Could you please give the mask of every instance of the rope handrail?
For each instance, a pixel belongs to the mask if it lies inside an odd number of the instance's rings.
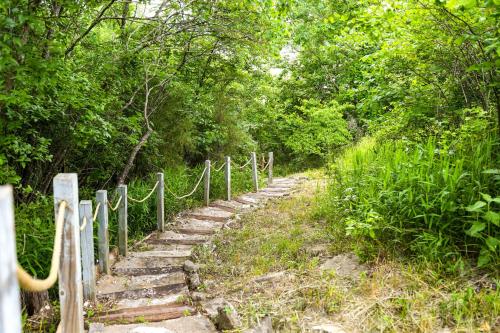
[[[172,190],[168,187],[166,183],[165,182],[165,187],[170,194],[175,198],[179,200],[185,199],[186,198],[192,195],[197,190],[207,171],[207,167],[205,167],[198,181],[193,190],[189,193],[185,195],[181,196],[179,196],[172,192]]]
[[[243,169],[244,168],[251,163],[252,159],[250,158],[245,164],[241,165],[241,166],[236,163],[232,162],[234,165],[235,163],[235,167],[239,169]]]
[[[215,168],[215,164],[213,167],[214,171],[218,172],[222,170],[226,164],[226,162],[224,162],[219,168]]]
[[[128,200],[133,201],[131,202],[141,203],[147,200],[154,192],[159,184],[159,181],[157,181],[152,189],[149,193],[145,198],[138,200],[140,199],[135,199],[127,195]]]
[[[87,218],[85,215],[83,218],[83,222],[81,226],[80,227],[80,231],[83,231],[85,228],[87,224]]]
[[[261,171],[265,171],[269,166],[271,161],[270,159],[265,166],[263,166],[265,167],[261,169]]]
[[[117,210],[121,202],[122,198],[122,197],[121,195],[117,202],[114,208],[109,201],[107,201],[108,207],[111,209],[109,210],[115,211]]]
[[[101,204],[101,202],[98,202],[96,206],[95,213],[94,211],[93,217],[93,221],[95,221],[99,211]]]
[[[60,262],[61,247],[63,230],[65,210],[67,206],[67,202],[62,200],[59,204],[58,214],[56,220],[56,226],[53,250],[50,269],[48,277],[42,280],[34,278],[18,263],[16,268],[17,272],[17,276],[20,286],[27,291],[36,292],[45,291],[52,287],[57,280]]]

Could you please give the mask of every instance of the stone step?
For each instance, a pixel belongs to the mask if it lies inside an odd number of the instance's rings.
[[[220,200],[216,200],[210,205],[230,212],[235,212],[240,211],[251,208],[251,205],[242,203],[235,200],[228,201]]]
[[[108,311],[96,314],[97,315],[91,319],[95,322],[99,322],[108,324],[117,323],[123,324],[130,323],[137,323],[138,321],[149,322],[157,322],[166,320],[179,318],[185,316],[191,315],[195,313],[195,309],[186,305],[172,303],[174,304],[169,304],[149,305]]]
[[[91,324],[89,331],[89,333],[216,333],[217,331],[212,323],[206,317],[199,315],[187,316],[175,319],[152,323],[146,323],[123,325],[104,326],[101,324]]]
[[[153,275],[171,273],[180,271],[183,263],[186,260],[190,257],[192,251],[147,251],[145,252],[129,252],[129,255],[116,263],[112,268],[113,273],[117,275],[129,275],[133,276],[146,275]]]
[[[174,304],[181,305],[185,303],[189,296],[189,290],[187,286],[179,292],[170,294],[165,296],[161,296],[153,298],[145,297],[147,298],[129,299],[121,299],[116,301],[116,303],[113,303],[112,308],[114,310],[134,308],[155,305],[170,305]]]
[[[244,194],[246,195],[242,195],[236,198],[235,200],[242,203],[252,205],[259,205],[261,202],[262,201],[257,198],[253,197],[248,194]]]
[[[260,190],[260,191],[271,192],[288,192],[292,189],[289,187],[281,187],[275,186],[277,187],[267,187]]]
[[[174,227],[174,231],[182,234],[195,235],[210,235],[214,234],[223,227],[224,224],[222,222],[218,222],[202,220],[191,219],[179,219]]]
[[[173,293],[178,293],[186,287],[185,280],[185,276],[183,272],[176,272],[167,274],[132,276],[117,276],[105,275],[98,280],[96,288],[98,299],[105,299],[110,300],[115,299],[136,299],[150,297],[150,298],[169,295]]]
[[[229,212],[215,207],[203,207],[188,213],[187,216],[195,219],[202,220],[209,220],[219,222],[225,222],[234,216],[234,213]]]
[[[163,233],[159,233],[157,237],[153,237],[148,240],[148,244],[164,244],[191,245],[195,245],[205,243],[210,239],[205,235],[190,235],[186,234],[178,233],[174,231],[166,231]]]

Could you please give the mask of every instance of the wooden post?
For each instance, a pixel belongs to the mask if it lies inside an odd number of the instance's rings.
[[[60,201],[66,201],[67,205],[65,212],[63,233],[62,240],[63,241],[60,259],[59,278],[58,276],[59,286],[60,314],[60,324],[61,332],[69,332],[84,333],[82,287],[82,278],[80,248],[80,230],[78,209],[79,205],[78,198],[78,185],[77,174],[73,173],[63,173],[58,175],[53,179],[54,195],[54,207],[57,219],[57,214],[59,207]]]
[[[226,156],[225,161],[226,165],[225,166],[225,179],[227,194],[227,198],[226,196],[227,201],[230,201],[232,197],[231,196],[231,160],[230,156]]]
[[[269,152],[268,155],[269,162],[268,171],[268,185],[271,185],[273,181],[273,169],[274,157],[273,152]]]
[[[0,186],[0,285],[0,332],[4,332],[21,333],[21,317],[20,294],[16,271],[16,265],[17,261],[15,239],[14,220],[13,190],[11,185]]]
[[[98,234],[98,243],[99,265],[100,272],[104,274],[110,274],[109,259],[109,244],[108,219],[107,190],[98,190],[96,196],[97,204],[100,204],[97,219],[99,223]]]
[[[162,173],[157,173],[157,179],[158,183],[157,190],[157,219],[158,229],[160,232],[164,232],[164,174]]]
[[[123,256],[127,256],[128,251],[127,247],[128,237],[128,215],[127,210],[128,212],[127,193],[127,185],[118,185],[118,198],[122,197],[118,209],[118,221],[119,225],[118,230],[118,240],[119,254]]]
[[[209,206],[210,200],[210,188],[211,164],[210,160],[206,160],[205,163],[205,168],[204,187],[204,202],[205,206]]]
[[[84,218],[86,219],[86,223],[84,229],[80,231],[80,244],[82,260],[83,297],[84,300],[89,300],[94,303],[96,299],[95,263],[94,256],[93,221],[93,216],[92,201],[88,200],[82,200],[79,207],[80,217],[80,225],[84,224]]]
[[[258,175],[257,162],[256,153],[252,151],[251,156],[252,172],[252,176],[254,188],[255,193],[256,192],[258,192],[259,188],[258,179]]]

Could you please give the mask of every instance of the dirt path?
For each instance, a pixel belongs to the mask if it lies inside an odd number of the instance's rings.
[[[101,277],[97,283],[98,304],[87,311],[87,320],[90,324],[89,332],[144,332],[167,333],[216,332],[217,328],[225,328],[238,323],[231,323],[232,318],[224,303],[211,308],[215,315],[200,306],[196,301],[205,300],[204,295],[195,291],[205,288],[198,276],[199,266],[190,261],[194,247],[199,246],[209,248],[214,235],[236,223],[240,216],[261,206],[271,199],[276,199],[289,196],[300,180],[296,178],[282,178],[274,180],[273,184],[255,193],[243,195],[232,201],[216,201],[210,206],[181,214],[174,222],[169,230],[163,233],[154,233],[147,238],[125,258],[112,265],[112,274]]]

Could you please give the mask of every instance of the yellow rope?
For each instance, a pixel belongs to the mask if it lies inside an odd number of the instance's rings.
[[[233,162],[237,168],[242,169],[244,168],[251,163],[252,159],[249,159],[244,165],[240,166],[237,164]]]
[[[95,213],[94,211],[93,217],[93,221],[95,221],[99,211],[100,205],[101,207],[101,202],[99,202],[96,206]]]
[[[118,208],[122,199],[122,197],[121,195],[117,202],[114,208],[109,201],[107,203],[109,207],[112,211],[116,211]]]
[[[85,215],[83,218],[83,223],[80,227],[80,231],[83,231],[85,228],[87,224],[87,219]]]
[[[42,280],[36,279],[24,270],[18,262],[17,267],[17,276],[20,286],[27,291],[38,292],[47,290],[53,286],[57,279],[59,269],[61,248],[63,230],[64,220],[64,215],[67,204],[64,200],[59,203],[58,214],[56,218],[56,227],[53,250],[50,270],[49,275],[46,279]]]
[[[261,169],[261,171],[265,171],[269,166],[271,161],[270,159],[265,166],[265,167]]]
[[[167,185],[166,183],[165,186],[165,187],[170,194],[175,198],[179,200],[186,198],[192,195],[196,191],[200,184],[203,179],[204,176],[207,171],[207,167],[206,166],[193,190],[189,193],[185,195],[181,196],[179,196],[172,192]]]
[[[213,167],[216,172],[221,171],[219,170],[223,170],[222,169],[226,164],[226,162],[224,162],[219,168],[215,168],[215,166]]]
[[[159,183],[159,181],[157,181],[153,188],[148,195],[144,198],[140,200],[132,198],[133,197],[127,196],[127,197],[129,200],[134,202],[141,203],[145,201],[153,194],[157,187]]]

